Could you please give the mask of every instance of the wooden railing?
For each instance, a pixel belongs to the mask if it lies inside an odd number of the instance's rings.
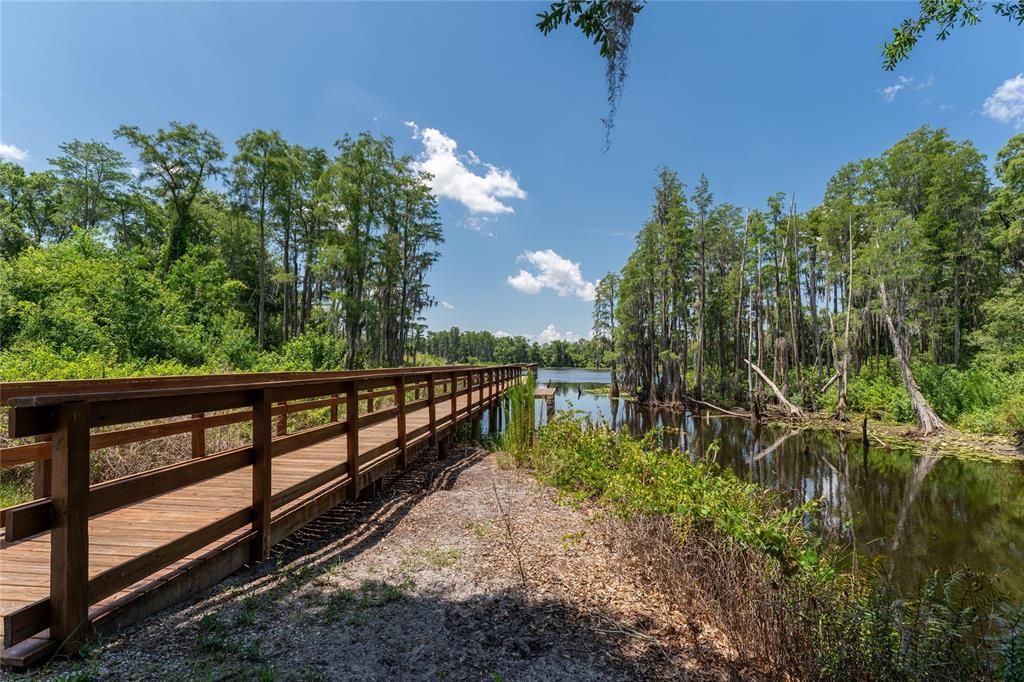
[[[0,387],[0,406],[7,407],[10,437],[36,440],[0,449],[0,468],[34,463],[35,500],[0,511],[5,540],[11,544],[49,530],[50,596],[3,616],[5,648],[49,628],[51,641],[73,644],[81,638],[89,607],[215,542],[249,526],[251,561],[266,560],[271,546],[342,500],[357,498],[363,488],[379,479],[382,461],[406,467],[411,443],[438,445],[441,433],[448,434],[459,421],[480,412],[526,371],[524,364],[493,367],[448,367],[321,373],[280,373],[108,380],[8,383]],[[247,467],[251,469],[251,505],[89,578],[89,518]],[[178,434],[191,434],[191,459],[90,486],[90,451],[159,439]],[[282,455],[345,435],[346,457],[330,468],[272,494],[273,460]],[[214,453],[206,452],[206,430],[236,424],[251,426],[251,443]],[[396,421],[395,437],[360,454],[360,430],[388,420]],[[289,418],[317,409],[323,423],[290,432]],[[427,424],[407,432],[406,415],[425,406],[430,414]],[[326,490],[272,519],[272,512],[326,486]],[[436,406],[450,400],[450,414],[439,421]],[[457,399],[467,395],[466,406],[457,409]]]

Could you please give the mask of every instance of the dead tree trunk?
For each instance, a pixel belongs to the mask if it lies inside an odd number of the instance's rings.
[[[803,411],[798,407],[789,402],[775,383],[756,365],[747,361],[747,363],[754,371],[773,391],[779,400],[788,410],[792,416],[800,418],[805,418]]]
[[[849,363],[850,365],[850,349],[849,342],[852,294],[853,258],[852,218],[848,222],[848,255],[849,271],[846,284],[845,329],[841,365],[839,369],[841,375],[838,392],[839,394],[834,417],[839,420],[847,421],[848,399],[847,392]]]
[[[879,281],[879,290],[886,324],[888,328],[897,361],[899,365],[905,388],[908,394],[920,428],[923,434],[927,435],[935,431],[941,431],[946,429],[946,425],[923,396],[914,378],[909,362],[909,356],[905,342],[895,324],[893,320],[884,281]]]

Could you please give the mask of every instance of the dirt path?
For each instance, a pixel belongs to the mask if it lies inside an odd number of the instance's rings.
[[[555,493],[522,472],[499,467],[501,456],[468,449],[441,463],[424,462],[391,482],[376,500],[338,508],[280,547],[272,561],[237,574],[185,606],[165,611],[98,645],[84,662],[56,662],[32,675],[34,679],[81,671],[89,679],[434,680],[511,680],[731,679],[740,674],[718,635],[670,608],[658,595],[631,580],[625,562],[612,548],[613,523],[594,510],[576,510],[558,503]]]

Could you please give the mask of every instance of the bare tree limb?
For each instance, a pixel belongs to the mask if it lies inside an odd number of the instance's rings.
[[[788,401],[777,386],[756,364],[752,363],[748,360],[744,361],[755,371],[765,384],[771,388],[780,402],[786,407],[792,416],[802,419],[807,418],[802,410]]]

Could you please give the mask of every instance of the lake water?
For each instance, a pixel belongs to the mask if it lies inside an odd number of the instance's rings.
[[[795,503],[820,497],[824,504],[819,531],[842,546],[855,549],[860,566],[869,561],[903,588],[913,588],[934,569],[942,572],[966,566],[992,575],[1007,595],[1017,601],[1024,600],[1024,461],[994,462],[935,455],[923,450],[888,450],[873,445],[865,450],[858,436],[841,436],[828,431],[799,431],[786,427],[765,426],[755,430],[747,419],[645,409],[633,401],[619,400],[586,392],[609,384],[608,372],[572,369],[539,369],[538,384],[556,387],[556,412],[574,408],[614,427],[638,435],[656,427],[664,427],[664,444],[696,456],[715,440],[719,443],[718,463],[732,468],[739,477],[782,491]],[[537,401],[538,424],[545,419],[542,401]]]

